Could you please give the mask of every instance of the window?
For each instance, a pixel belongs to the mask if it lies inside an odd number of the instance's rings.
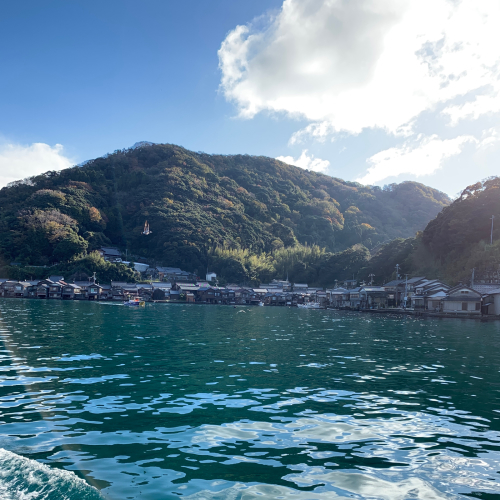
[[[470,292],[466,290],[463,290],[459,293],[463,294],[467,294]]]
[[[467,302],[462,302],[462,311],[467,311],[468,309]]]

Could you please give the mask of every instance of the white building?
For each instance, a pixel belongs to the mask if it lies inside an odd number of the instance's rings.
[[[463,285],[458,285],[447,292],[446,297],[442,300],[444,313],[449,313],[475,315],[481,315],[481,294],[473,289]]]

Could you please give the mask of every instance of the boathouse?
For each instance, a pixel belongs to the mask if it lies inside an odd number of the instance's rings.
[[[82,294],[82,290],[78,285],[72,284],[67,284],[63,286],[62,291],[62,299],[67,300],[73,300],[78,299],[81,294]]]
[[[87,289],[86,298],[89,300],[100,300],[101,296],[102,288],[100,285],[94,283],[89,285]]]
[[[62,290],[64,285],[58,282],[47,285],[49,286],[48,287],[48,298],[51,299],[62,299]]]
[[[459,285],[449,290],[443,300],[443,313],[451,313],[459,315],[481,315],[481,294],[473,289],[463,285]]]

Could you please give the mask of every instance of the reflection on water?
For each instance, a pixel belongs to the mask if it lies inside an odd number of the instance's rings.
[[[99,303],[6,300],[0,301],[0,336],[4,342],[0,356],[0,446],[16,454],[79,475],[109,499],[136,498],[248,499],[259,498],[324,499],[328,498],[445,499],[465,495],[499,499],[500,443],[500,330],[498,324],[459,320],[426,320],[280,308],[235,308],[208,306],[149,305],[141,311]],[[67,498],[81,498],[72,492]]]

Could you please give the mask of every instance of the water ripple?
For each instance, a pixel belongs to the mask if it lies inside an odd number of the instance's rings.
[[[439,499],[498,494],[500,463],[500,341],[498,324],[361,316],[353,314],[273,308],[247,308],[244,315],[231,308],[150,306],[138,312],[96,303],[0,300],[0,337],[4,345],[0,353],[0,445],[17,454],[49,465],[54,470],[74,472],[111,499],[182,497],[197,499],[305,499],[356,498],[395,500],[410,498]],[[67,498],[84,498],[72,492]]]

